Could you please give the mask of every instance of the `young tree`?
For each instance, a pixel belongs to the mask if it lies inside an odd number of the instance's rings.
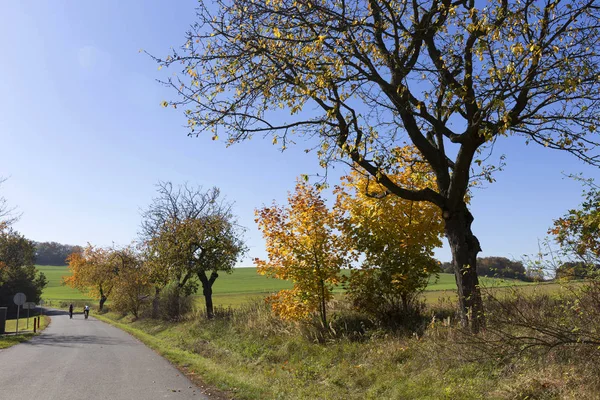
[[[431,203],[406,200],[396,196],[385,196],[386,189],[369,176],[353,171],[336,190],[337,194],[336,209],[343,214],[338,217],[342,219],[341,229],[348,245],[362,256],[361,268],[352,271],[349,284],[349,293],[355,305],[373,314],[380,319],[395,319],[408,314],[417,296],[427,285],[432,274],[440,271],[439,263],[433,258],[433,250],[442,244],[443,225],[440,210]],[[409,163],[414,157],[414,149],[406,146],[399,154],[401,161],[395,173],[389,175],[390,179],[405,186],[422,189],[428,187],[435,187],[435,181],[427,164],[420,162]]]
[[[112,258],[118,266],[118,276],[111,295],[112,307],[116,310],[131,313],[137,320],[141,308],[150,296],[151,291],[150,274],[149,265],[145,263],[141,255],[133,245],[113,251]]]
[[[168,279],[160,283],[166,285],[170,280],[175,282],[177,293],[190,294],[197,290],[193,277],[197,276],[202,285],[208,317],[213,317],[212,288],[220,270],[230,274],[236,262],[242,257],[246,250],[242,236],[243,232],[231,211],[231,205],[220,198],[220,192],[216,187],[204,192],[199,188],[191,188],[186,185],[174,189],[170,182],[157,184],[159,195],[143,214],[142,231],[148,249],[149,261],[155,271],[151,273],[156,284],[156,278]]]
[[[91,297],[99,299],[99,311],[103,310],[104,305],[116,284],[118,278],[120,265],[113,257],[114,251],[110,249],[93,246],[89,244],[80,252],[72,253],[67,259],[68,265],[71,275],[63,277],[63,283],[69,286],[77,289]]]
[[[600,263],[600,187],[591,180],[584,180],[584,184],[589,188],[584,194],[584,200],[578,209],[572,209],[568,211],[566,215],[554,221],[554,227],[548,232],[553,235],[563,251],[566,255],[576,259],[590,267],[594,267]]]
[[[428,0],[418,2],[403,0],[352,0],[348,1],[280,0],[265,2],[250,0],[200,2],[196,22],[189,31],[184,45],[164,59],[156,59],[160,66],[180,65],[183,73],[164,82],[175,90],[179,98],[162,104],[184,108],[191,134],[209,130],[215,140],[221,132],[227,132],[229,144],[245,140],[255,134],[270,135],[285,148],[294,134],[314,138],[321,144],[318,152],[324,166],[337,159],[353,163],[372,176],[392,194],[407,200],[432,202],[441,210],[452,254],[463,324],[468,325],[467,312],[472,311],[471,329],[476,332],[485,321],[476,268],[480,244],[470,227],[474,219],[464,199],[471,179],[490,179],[498,164],[486,162],[496,140],[515,134],[550,148],[564,150],[589,163],[599,165],[597,130],[600,125],[599,28],[600,8],[595,0],[524,0],[520,1]],[[414,190],[390,178],[395,150],[406,142],[412,143],[436,176],[437,187]],[[280,107],[289,111],[288,119],[281,118]]]
[[[283,290],[268,299],[271,303],[275,312],[287,319],[303,319],[317,311],[323,326],[327,327],[327,303],[332,297],[333,286],[339,282],[340,269],[345,262],[343,247],[339,235],[335,233],[336,225],[334,213],[330,211],[316,189],[307,183],[298,182],[294,193],[288,196],[289,207],[285,208],[274,205],[256,211],[258,225],[266,241],[267,260],[254,259],[258,273],[290,281],[293,285],[293,290]]]

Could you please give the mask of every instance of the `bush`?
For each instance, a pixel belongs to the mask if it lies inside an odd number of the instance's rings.
[[[600,282],[595,281],[589,283],[564,285],[556,295],[535,291],[531,293],[515,288],[503,296],[487,293],[487,327],[484,335],[471,335],[463,331],[464,338],[457,342],[463,342],[477,351],[471,353],[474,358],[482,357],[508,362],[527,356],[537,355],[541,357],[557,357],[567,361],[576,358],[598,358],[600,354]]]
[[[374,318],[384,326],[411,330],[420,329],[424,308],[424,304],[420,301],[419,296],[429,279],[430,273],[422,274],[414,278],[410,276],[403,276],[399,277],[387,271],[379,269],[353,270],[349,280],[347,295],[356,310],[360,311]]]
[[[179,320],[193,309],[193,299],[191,295],[177,286],[177,283],[171,283],[164,288],[161,292],[159,302],[159,318],[168,321],[175,321]]]

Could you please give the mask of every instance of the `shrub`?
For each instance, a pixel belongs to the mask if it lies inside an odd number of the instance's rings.
[[[425,305],[420,301],[419,296],[429,279],[431,272],[427,271],[416,276],[395,274],[383,269],[366,269],[364,270],[353,270],[349,279],[347,295],[354,307],[358,310],[374,318],[385,326],[397,328],[401,327],[412,330],[420,325]]]
[[[159,318],[164,320],[171,321],[179,320],[186,314],[193,310],[193,300],[191,296],[187,291],[183,290],[177,286],[177,283],[171,283],[164,288],[161,292],[159,302]]]

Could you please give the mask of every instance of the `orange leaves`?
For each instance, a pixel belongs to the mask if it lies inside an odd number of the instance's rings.
[[[256,210],[258,225],[266,241],[268,260],[254,259],[258,273],[291,281],[295,287],[290,291],[283,291],[269,298],[274,311],[283,318],[295,320],[303,319],[315,312],[319,311],[322,321],[326,322],[326,302],[332,297],[332,288],[338,281],[339,271],[345,260],[339,236],[335,231],[336,222],[334,213],[330,211],[316,189],[305,182],[298,181],[295,192],[289,195],[287,209],[276,205]]]
[[[63,277],[63,283],[86,293],[90,296],[96,298],[109,295],[116,281],[117,271],[115,262],[112,258],[111,250],[106,248],[96,247],[89,244],[84,248],[82,253],[74,253],[69,256],[67,260],[69,269],[72,274],[68,277]]]
[[[590,264],[596,264],[600,258],[600,188],[592,181],[587,181],[586,185],[591,189],[585,193],[585,200],[578,209],[569,210],[567,214],[561,218],[555,220],[552,228],[547,232],[555,236],[556,240],[561,246],[564,251],[584,260]]]

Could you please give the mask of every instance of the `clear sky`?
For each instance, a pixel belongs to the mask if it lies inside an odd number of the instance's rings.
[[[213,142],[208,135],[190,139],[183,125],[186,120],[180,111],[160,107],[160,101],[173,98],[173,94],[154,81],[169,72],[157,71],[157,65],[138,50],[143,49],[158,56],[167,56],[170,47],[182,45],[185,30],[194,20],[195,1],[98,1],[5,1],[0,18],[0,149],[0,176],[9,178],[0,188],[0,193],[24,215],[14,227],[30,239],[75,244],[126,244],[136,237],[140,221],[140,210],[150,203],[158,180],[218,187],[233,202],[241,224],[249,228],[246,235],[250,251],[243,265],[250,265],[251,257],[265,257],[264,244],[254,222],[253,209],[274,201],[284,202],[298,175],[320,173],[315,155],[305,153],[301,144],[281,154],[268,140],[257,139],[228,148],[221,142]],[[587,167],[569,155],[532,145],[526,146],[521,138],[499,139],[495,152],[507,156],[505,170],[496,175],[497,182],[475,192],[472,204],[474,233],[479,237],[483,250],[482,256],[504,256],[517,259],[537,251],[538,239],[543,239],[553,220],[581,202],[581,186],[577,183],[563,178],[562,173],[584,172],[588,177],[600,177],[598,169]],[[437,251],[438,258],[446,262],[452,257],[446,247]]]

